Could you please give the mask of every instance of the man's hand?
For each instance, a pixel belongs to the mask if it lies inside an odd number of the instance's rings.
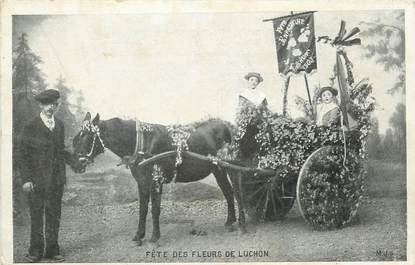
[[[22,187],[24,192],[32,192],[34,191],[34,187],[32,182],[28,182],[24,183]]]

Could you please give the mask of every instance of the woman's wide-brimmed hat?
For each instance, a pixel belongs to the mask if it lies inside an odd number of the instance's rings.
[[[258,79],[259,83],[263,81],[263,79],[259,73],[253,72],[248,72],[250,73],[246,74],[244,78],[247,80],[249,80],[250,77],[256,77]]]
[[[328,86],[326,87],[321,88],[319,92],[319,96],[321,96],[324,91],[329,91],[334,95],[332,96],[337,96],[338,92],[337,89]]]

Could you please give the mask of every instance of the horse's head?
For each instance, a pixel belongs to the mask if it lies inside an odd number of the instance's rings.
[[[85,117],[83,123],[82,127],[78,134],[74,137],[73,142],[75,161],[73,168],[76,173],[81,173],[85,172],[86,167],[89,163],[93,162],[93,159],[99,154],[103,153],[105,147],[102,139],[100,134],[100,130],[98,126],[99,122],[99,114],[97,114],[91,122],[91,114],[88,112]]]

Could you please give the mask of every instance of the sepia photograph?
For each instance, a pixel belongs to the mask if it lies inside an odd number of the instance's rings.
[[[10,35],[2,34],[2,43],[8,43],[9,68],[4,70],[11,81],[1,86],[2,106],[10,106],[10,128],[3,118],[1,127],[11,142],[9,153],[2,149],[2,157],[11,157],[1,177],[10,179],[10,219],[10,263],[112,263],[267,262],[354,262],[409,261],[408,239],[407,156],[408,133],[407,124],[407,65],[414,62],[408,54],[408,17],[413,15],[403,6],[361,9],[355,4],[346,9],[332,6],[331,10],[306,0],[303,8],[278,7],[277,2],[267,8],[226,8],[222,10],[207,7],[176,9],[166,1],[162,6],[168,9],[129,9],[83,12],[62,11],[10,12]]]

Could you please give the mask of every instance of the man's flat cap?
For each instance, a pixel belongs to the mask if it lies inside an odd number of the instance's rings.
[[[43,104],[48,104],[57,102],[60,96],[59,92],[57,90],[49,89],[43,91],[34,97],[39,102]]]

